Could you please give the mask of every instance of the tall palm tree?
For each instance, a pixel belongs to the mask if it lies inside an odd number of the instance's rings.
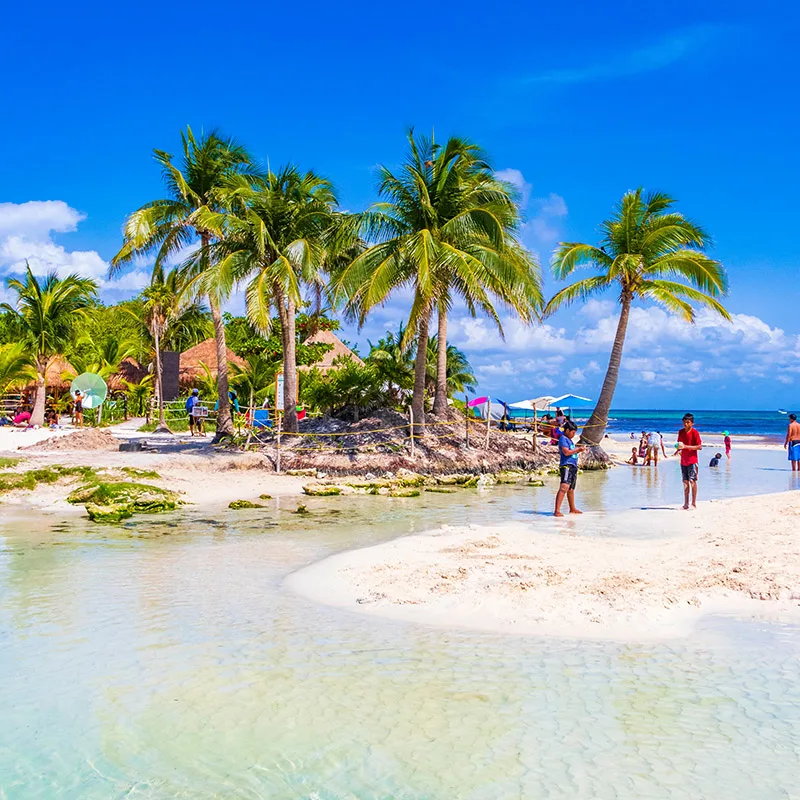
[[[129,216],[125,225],[123,246],[111,261],[109,273],[113,275],[137,256],[156,254],[154,275],[161,276],[168,258],[199,242],[200,248],[195,264],[203,272],[211,267],[211,244],[220,234],[219,228],[209,222],[222,210],[219,199],[222,190],[236,176],[256,176],[258,172],[246,150],[233,139],[224,138],[215,132],[196,137],[189,127],[185,133],[181,133],[182,153],[176,166],[172,154],[159,150],[153,152],[160,166],[169,197],[146,204]],[[217,439],[234,434],[228,394],[228,367],[224,325],[220,308],[226,294],[210,282],[205,283],[213,321],[217,354],[217,390],[218,398]]]
[[[467,389],[472,390],[476,387],[477,381],[466,354],[454,345],[446,345],[446,391],[448,399],[457,393],[463,394]],[[441,350],[439,337],[435,335],[428,339],[428,378],[429,386],[435,390],[438,382],[439,372],[439,361]]]
[[[161,361],[161,342],[176,308],[177,299],[173,291],[166,281],[160,280],[155,280],[142,291],[143,307],[143,319],[153,340],[155,359],[155,383],[159,417],[155,432],[162,433],[171,433],[165,419],[163,389],[163,377]]]
[[[9,279],[6,286],[17,294],[16,308],[4,303],[1,307],[13,315],[35,359],[37,385],[31,424],[40,425],[44,423],[46,393],[45,376],[48,365],[54,356],[63,354],[65,349],[73,342],[81,324],[87,315],[87,310],[96,295],[97,285],[94,281],[71,274],[61,279],[54,271],[39,282],[27,264],[24,279]]]
[[[619,372],[631,306],[635,299],[654,301],[692,324],[695,316],[693,304],[708,307],[727,320],[729,314],[717,299],[727,293],[727,275],[721,263],[712,259],[702,251],[710,245],[710,237],[701,227],[672,209],[676,201],[662,192],[646,193],[640,188],[624,195],[610,218],[601,224],[602,239],[599,246],[572,242],[561,242],[553,255],[553,268],[556,278],[566,279],[577,267],[588,266],[600,271],[598,275],[581,280],[559,291],[547,305],[544,313],[548,314],[576,300],[583,300],[612,286],[618,293],[621,310],[608,367],[597,404],[581,436],[581,442],[597,446],[603,439]]]
[[[446,315],[456,297],[462,298],[471,314],[483,311],[502,329],[492,298],[497,298],[527,321],[532,319],[541,300],[540,280],[537,266],[514,238],[518,215],[507,185],[494,179],[490,168],[478,147],[462,138],[450,138],[443,147],[424,137],[415,137],[413,130],[408,134],[409,152],[399,174],[384,167],[379,168],[379,193],[383,199],[362,216],[365,239],[378,242],[356,257],[340,275],[336,297],[345,299],[347,312],[362,324],[370,308],[383,303],[392,292],[402,287],[411,288],[413,297],[404,346],[414,337],[417,341],[412,409],[415,421],[423,427],[428,333],[432,313],[438,309],[440,350],[438,355],[435,412],[445,413],[447,406],[446,373]]]
[[[298,428],[296,407],[297,403],[296,315],[304,288],[317,286],[326,255],[330,252],[330,233],[335,220],[336,196],[330,183],[312,172],[301,173],[296,167],[288,166],[276,172],[271,171],[251,188],[244,186],[230,193],[227,198],[231,208],[237,211],[237,215],[229,214],[224,221],[226,234],[217,247],[216,265],[207,278],[228,290],[239,281],[248,279],[246,294],[247,316],[253,326],[264,336],[268,335],[272,320],[272,309],[277,309],[283,352],[284,397],[284,424],[287,431],[295,432]]]

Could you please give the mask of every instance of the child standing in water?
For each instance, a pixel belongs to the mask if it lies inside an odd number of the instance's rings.
[[[556,497],[554,517],[563,517],[560,508],[566,495],[570,513],[575,514],[581,513],[575,505],[574,494],[577,479],[578,465],[578,454],[585,451],[585,446],[580,445],[573,447],[573,439],[578,428],[570,419],[564,423],[564,429],[559,439],[558,444],[560,459],[560,486]]]
[[[731,455],[731,438],[729,432],[725,430],[724,434],[724,445],[726,458],[730,461]]]
[[[680,454],[681,469],[684,492],[684,509],[688,510],[690,506],[690,493],[691,495],[691,507],[696,509],[698,470],[698,453],[702,448],[702,441],[699,433],[694,427],[694,418],[692,414],[688,413],[683,416],[683,429],[678,432],[678,442],[677,447]]]

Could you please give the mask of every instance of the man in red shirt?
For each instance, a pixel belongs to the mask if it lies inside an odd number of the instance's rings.
[[[691,492],[691,507],[696,509],[698,470],[698,453],[702,448],[702,441],[699,433],[694,427],[694,418],[692,414],[688,413],[683,416],[683,429],[678,432],[678,449],[680,453],[681,470],[684,490],[684,509],[690,509],[690,490]]]

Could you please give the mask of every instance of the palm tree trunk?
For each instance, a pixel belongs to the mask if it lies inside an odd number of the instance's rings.
[[[47,366],[47,360],[41,357],[37,359],[37,383],[33,409],[31,413],[30,424],[42,426],[44,423],[44,418],[46,394],[46,389],[45,374]]]
[[[160,336],[157,332],[154,337],[156,368],[156,388],[158,399],[158,403],[159,417],[155,432],[162,433],[171,431],[167,425],[165,418],[163,392],[163,381],[160,346]]]
[[[584,428],[580,440],[580,444],[599,445],[604,436],[608,421],[612,401],[618,378],[632,299],[632,295],[624,290],[621,300],[621,312],[606,374],[597,404]]]
[[[214,442],[233,436],[234,430],[229,397],[228,365],[224,323],[219,303],[217,299],[209,294],[209,302],[215,334],[217,357],[217,383],[218,403],[216,427]]]
[[[418,325],[417,348],[415,363],[414,384],[412,399],[412,409],[414,421],[415,435],[423,433],[425,425],[425,411],[424,406],[427,365],[427,348],[430,311],[426,310],[420,318]]]
[[[437,361],[436,386],[433,413],[438,416],[446,416],[448,408],[447,397],[447,312],[444,306],[440,305],[438,312]]]
[[[278,303],[283,352],[284,396],[284,430],[288,432],[298,432],[297,405],[297,376],[296,353],[296,310],[294,301],[281,295]]]

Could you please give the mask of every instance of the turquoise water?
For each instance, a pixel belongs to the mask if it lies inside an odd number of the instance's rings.
[[[609,416],[607,432],[626,435],[633,431],[638,435],[643,431],[661,431],[665,437],[674,435],[682,426],[682,416],[688,411],[693,413],[698,430],[705,434],[718,434],[728,430],[733,438],[744,435],[755,435],[771,437],[782,442],[788,426],[788,416],[775,410],[698,410],[688,407],[682,410],[662,410],[612,409]],[[592,406],[572,409],[572,417],[579,425],[587,422]],[[510,415],[516,419],[532,419],[532,413],[509,408]]]
[[[293,570],[345,548],[373,543],[443,522],[530,520],[532,534],[551,530],[550,489],[499,487],[486,492],[393,501],[382,498],[310,498],[310,520],[286,513],[297,504],[284,499],[266,512],[225,512],[215,519],[196,510],[165,517],[139,518],[115,530],[39,513],[34,521],[2,516],[0,532],[0,797],[9,798],[513,798],[784,798],[797,796],[796,778],[800,771],[800,628],[775,622],[707,618],[693,637],[668,644],[618,644],[452,632],[388,622],[315,605],[284,588],[283,579]],[[583,506],[597,517],[596,534],[608,532],[600,511],[653,505],[674,494],[676,465],[646,474],[628,470],[580,476]],[[792,477],[761,455],[704,485],[707,496],[791,488]]]

